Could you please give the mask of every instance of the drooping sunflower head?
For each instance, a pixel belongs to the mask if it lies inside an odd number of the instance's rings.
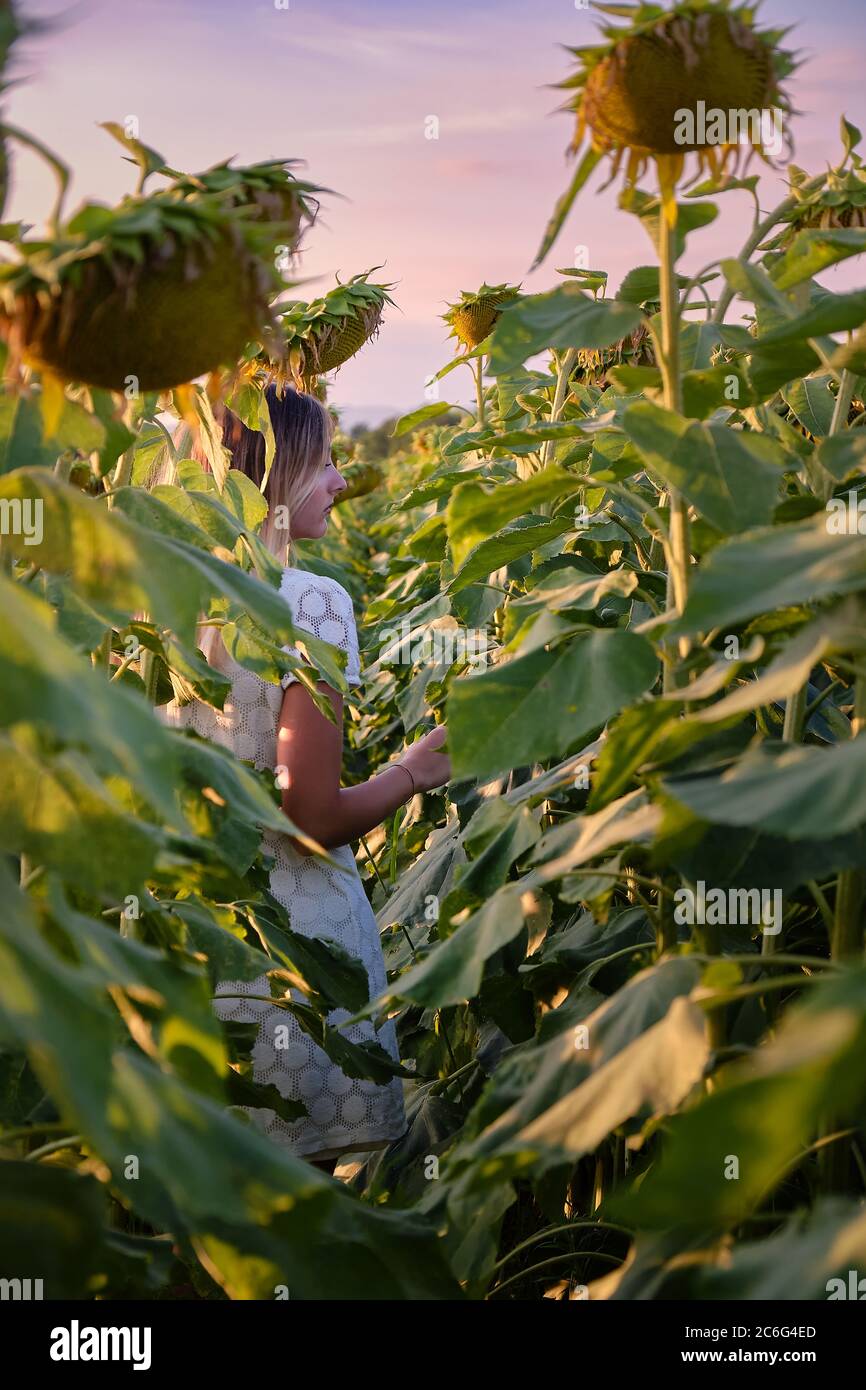
[[[162,391],[236,362],[249,340],[261,340],[271,323],[269,302],[280,283],[269,253],[269,236],[218,198],[207,194],[179,202],[165,193],[125,198],[115,209],[88,203],[50,239],[18,242],[18,258],[0,269],[0,334],[10,347],[10,360],[69,381],[115,390]]]
[[[492,286],[485,283],[474,293],[463,291],[459,302],[450,306],[442,318],[451,328],[451,333],[465,348],[473,349],[486,339],[499,319],[502,305],[512,301],[518,297],[521,286],[504,284]]]
[[[287,244],[291,253],[296,250],[304,230],[313,223],[319,211],[320,203],[318,195],[333,191],[298,178],[293,170],[300,160],[270,160],[247,166],[233,167],[231,161],[225,161],[200,174],[175,176],[169,188],[180,197],[206,193],[221,194],[233,207],[252,206],[261,220],[275,224],[275,231]]]
[[[595,7],[630,19],[628,26],[603,25],[601,45],[567,49],[578,62],[575,71],[557,86],[574,92],[562,109],[576,114],[576,127],[568,152],[574,154],[584,147],[584,158],[566,195],[560,200],[535,264],[546,254],[579,189],[602,158],[610,157],[612,180],[625,161],[627,184],[633,187],[651,160],[657,168],[659,184],[669,220],[676,218],[674,190],[684,171],[687,155],[696,155],[695,178],[707,174],[720,179],[735,169],[754,150],[764,159],[781,155],[786,147],[785,120],[792,110],[781,84],[797,63],[793,54],[779,47],[784,30],[759,30],[754,23],[754,6],[729,0],[681,0],[668,9],[650,3]]]
[[[291,384],[304,391],[315,392],[319,377],[338,368],[356,354],[379,330],[385,304],[395,304],[390,292],[395,284],[374,284],[368,278],[375,268],[358,274],[345,283],[340,282],[323,297],[311,303],[292,301],[279,310],[279,351],[266,351],[259,360],[265,376],[282,388]]]
[[[579,349],[577,356],[577,363],[570,379],[586,384],[602,387],[607,386],[607,373],[612,366],[656,366],[656,358],[652,338],[646,324],[640,324],[632,332],[608,347],[600,349]]]
[[[785,217],[785,226],[774,239],[764,244],[763,250],[786,249],[800,231],[816,229],[866,228],[866,170],[860,157],[853,152],[849,166],[828,170],[823,183],[816,188],[804,172],[795,168],[791,169],[790,188],[794,205]]]
[[[380,487],[384,479],[383,471],[380,465],[372,462],[361,462],[345,470],[343,475],[347,482],[347,488],[338,495],[337,502],[343,502],[366,495]]]

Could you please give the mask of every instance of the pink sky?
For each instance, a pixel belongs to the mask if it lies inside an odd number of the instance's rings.
[[[301,275],[321,277],[298,293],[315,298],[342,277],[384,262],[380,277],[398,282],[380,337],[336,376],[330,397],[337,406],[411,408],[424,400],[424,381],[453,355],[453,343],[439,317],[448,301],[486,281],[523,281],[524,290],[539,292],[557,283],[556,266],[573,264],[575,245],[587,244],[592,266],[609,272],[612,291],[632,265],[651,262],[653,249],[636,222],[616,208],[614,188],[596,198],[597,177],[580,199],[542,269],[526,275],[548,217],[570,174],[564,156],[572,117],[554,113],[566,94],[548,88],[569,72],[569,56],[559,47],[595,41],[593,13],[572,3],[405,4],[299,0],[277,9],[278,0],[88,0],[69,9],[53,33],[27,40],[17,53],[20,82],[7,99],[8,118],[38,136],[75,168],[70,210],[86,197],[111,202],[133,187],[134,172],[96,122],[138,116],[141,139],[159,149],[174,166],[196,171],[232,154],[245,161],[281,156],[306,159],[308,176],[346,196],[328,200],[300,265]],[[805,63],[793,80],[795,160],[812,172],[837,158],[839,113],[865,128],[866,7],[851,0],[831,0],[819,7],[802,0],[770,1],[760,11],[763,24],[795,25],[787,44],[804,52]],[[737,249],[749,231],[748,198],[735,192],[720,198],[721,218],[696,238],[682,268],[690,270]],[[41,224],[54,194],[51,179],[31,154],[16,160],[13,196],[6,215]],[[470,400],[470,375],[464,368],[443,382],[443,397]],[[831,288],[856,281],[860,274],[851,265],[825,278]],[[768,175],[762,198],[768,208],[782,193],[781,178]],[[30,14],[62,14],[58,4],[35,0],[24,8]],[[439,119],[439,139],[425,139],[427,117]]]

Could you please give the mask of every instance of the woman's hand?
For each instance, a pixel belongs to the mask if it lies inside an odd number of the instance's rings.
[[[447,726],[443,723],[412,744],[399,760],[400,764],[408,768],[415,782],[416,791],[420,792],[434,789],[447,783],[451,777],[451,763],[448,755],[437,751],[446,739]]]

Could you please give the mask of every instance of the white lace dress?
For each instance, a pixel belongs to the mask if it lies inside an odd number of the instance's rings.
[[[323,1159],[382,1147],[403,1135],[406,1126],[401,1079],[395,1078],[384,1084],[348,1077],[299,1025],[292,1014],[259,1000],[218,1002],[219,994],[270,994],[267,975],[251,981],[222,981],[213,1007],[220,1019],[261,1023],[252,1055],[254,1080],[275,1085],[282,1096],[304,1102],[308,1115],[288,1123],[270,1109],[245,1107],[256,1127],[299,1156]],[[288,837],[267,830],[261,845],[276,860],[270,874],[270,891],[286,909],[294,932],[333,941],[363,962],[369,978],[371,999],[385,990],[387,981],[377,924],[363,887],[352,849],[348,844],[328,851],[351,872],[341,875],[315,856],[298,855]],[[275,768],[277,726],[283,690],[230,661],[224,669],[233,684],[221,714],[198,700],[180,708],[174,701],[162,708],[166,723],[192,729],[260,768]],[[287,567],[280,589],[290,606],[295,625],[347,652],[347,683],[361,684],[358,641],[351,596],[336,580]],[[344,1031],[353,1043],[376,1039],[395,1060],[400,1060],[393,1021],[376,1030],[367,1020]],[[335,1024],[351,1016],[348,1010],[338,1008],[327,1016]],[[301,992],[290,990],[290,998],[303,1003]],[[287,674],[282,681],[283,688],[298,678]]]

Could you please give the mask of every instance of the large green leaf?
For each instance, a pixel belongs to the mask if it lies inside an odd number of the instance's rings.
[[[47,1089],[63,1105],[63,1116],[107,1165],[114,1192],[146,1220],[170,1230],[179,1220],[194,1244],[207,1251],[209,1271],[233,1298],[272,1297],[281,1283],[301,1298],[351,1298],[361,1286],[371,1298],[459,1297],[430,1226],[413,1214],[373,1210],[309,1164],[264,1137],[139,1052],[118,1046],[117,1016],[84,971],[61,959],[33,929],[26,904],[3,870],[0,881],[6,911],[0,945],[0,1021],[24,1042]]]
[[[571,610],[578,612],[593,612],[608,598],[627,598],[639,584],[638,574],[633,570],[621,567],[590,576],[578,571],[558,569],[542,576],[523,597],[513,600],[507,605],[505,617],[505,638],[509,639],[528,622],[532,622],[547,613],[558,613]]]
[[[795,343],[805,339],[816,338],[836,332],[857,329],[866,319],[866,290],[836,295],[827,293],[815,301],[810,308],[767,332],[759,334],[759,347],[777,347]]]
[[[410,1000],[430,1006],[442,1007],[473,998],[480,988],[485,962],[521,932],[526,914],[536,901],[530,890],[519,882],[503,885],[485,905],[461,924],[442,943],[436,943],[428,954],[390,985],[386,996]]]
[[[459,569],[471,551],[516,518],[536,510],[539,505],[580,489],[581,479],[555,466],[549,466],[525,481],[488,488],[479,482],[468,482],[458,485],[451,494],[446,512],[448,540],[455,569]]]
[[[827,839],[855,829],[866,822],[866,734],[828,749],[809,747],[764,745],[753,749],[722,774],[671,779],[665,783],[666,790],[706,822],[757,827],[789,839]]]
[[[168,959],[159,951],[139,941],[123,936],[115,929],[91,919],[71,908],[55,879],[50,885],[48,908],[55,930],[66,938],[80,964],[80,978],[106,990],[121,989],[128,994],[127,1007],[133,1010],[139,1002],[147,1008],[146,1028],[156,1051],[168,1067],[202,1093],[221,1098],[227,1062],[219,1025],[212,1008],[210,983],[201,969],[179,959]]]
[[[517,517],[508,525],[473,547],[445,591],[454,594],[487,577],[502,566],[522,557],[558,538],[573,527],[574,523],[570,516],[547,519],[533,515]]]
[[[835,405],[835,395],[828,389],[833,378],[830,373],[821,373],[798,379],[791,383],[782,393],[785,400],[797,418],[800,424],[814,436],[826,435],[829,431]]]
[[[676,997],[664,1017],[610,1059],[602,1048],[590,1077],[523,1127],[511,1142],[531,1150],[537,1146],[560,1151],[575,1159],[596,1149],[608,1134],[631,1118],[649,1120],[675,1112],[699,1082],[711,1053],[703,1013],[695,1003]],[[591,1015],[585,1023],[592,1053],[594,1019]]]
[[[498,451],[520,456],[536,452],[545,441],[562,442],[578,438],[585,433],[586,425],[579,419],[549,422],[544,420],[524,427],[499,432],[488,427],[462,432],[452,438],[443,449],[443,459],[478,450],[492,455]]]
[[[817,601],[829,595],[853,592],[866,587],[866,548],[860,535],[836,535],[829,532],[827,512],[822,512],[799,524],[756,530],[715,547],[694,576],[686,608],[669,632],[690,633],[717,628],[725,629],[755,615],[788,606]]]
[[[99,449],[106,443],[106,428],[100,420],[86,411],[82,405],[65,398],[61,405],[59,415],[47,433],[45,427],[45,411],[41,408],[43,399],[18,393],[9,393],[0,398],[0,473],[7,473],[17,468],[34,466],[51,467],[63,451],[73,450],[86,454]]]
[[[437,401],[422,407],[402,416],[396,421],[392,434],[396,436],[406,434],[433,419],[452,410],[462,411],[462,407],[456,406],[446,402]]]
[[[538,650],[481,674],[456,681],[450,691],[447,710],[450,748],[455,775],[486,775],[550,757],[564,757],[624,706],[646,692],[657,679],[658,662],[648,641],[630,632],[601,629],[577,638],[561,651]]]
[[[779,444],[765,436],[714,424],[704,425],[644,401],[630,406],[624,415],[623,426],[652,469],[673,487],[678,488],[712,525],[723,531],[737,533],[754,525],[769,522],[778,499],[781,469],[786,459]]]
[[[744,682],[721,700],[687,717],[687,723],[713,724],[787,698],[795,693],[806,683],[813,668],[832,650],[847,652],[862,650],[866,642],[866,638],[856,601],[849,599],[836,609],[803,626],[781,649],[757,679]],[[688,686],[689,699],[702,692],[694,686]],[[671,691],[665,698],[671,700],[686,693]]]
[[[569,1026],[542,1045],[524,1046],[504,1065],[469,1121],[467,1137],[456,1149],[453,1160],[456,1168],[477,1160],[466,1181],[476,1185],[510,1159],[517,1173],[530,1162],[537,1172],[594,1148],[610,1131],[629,1121],[636,1130],[653,1114],[673,1111],[699,1078],[709,1053],[700,1010],[686,998],[699,980],[701,966],[685,959],[665,961],[638,974],[610,998],[578,1018],[571,1012]],[[497,1164],[479,1162],[496,1155]]]
[[[604,853],[615,845],[651,840],[661,821],[660,808],[648,802],[644,791],[635,791],[613,802],[593,814],[570,817],[546,833],[536,847],[530,862],[537,867],[534,874],[539,883],[551,882]]]
[[[855,227],[839,228],[809,228],[801,230],[795,237],[790,246],[771,268],[772,279],[779,288],[786,289],[813,277],[829,266],[849,257],[861,254],[866,250],[866,229]]]
[[[193,641],[198,616],[213,598],[224,598],[239,605],[273,637],[290,644],[295,636],[288,604],[279,593],[242,569],[198,547],[201,533],[160,501],[152,498],[148,506],[148,528],[139,525],[115,508],[109,512],[101,501],[89,498],[43,470],[19,470],[0,479],[0,498],[19,498],[41,503],[42,535],[40,544],[28,544],[24,536],[10,534],[6,540],[15,554],[52,572],[70,573],[77,591],[100,600],[110,592],[112,604],[131,613],[145,608],[156,622],[173,629],[182,640]],[[190,538],[196,533],[196,543],[179,535],[182,529]],[[158,516],[165,530],[153,530]]]
[[[852,1273],[857,1298],[862,1299],[861,1271],[866,1267],[866,1217],[860,1204],[837,1197],[818,1197],[812,1211],[799,1211],[788,1220],[782,1230],[764,1239],[739,1242],[712,1264],[703,1262],[675,1275],[676,1293],[669,1284],[663,1296],[717,1301],[744,1300],[767,1303],[838,1300],[852,1298]]]
[[[377,919],[380,929],[395,924],[407,925],[426,922],[426,910],[431,900],[442,900],[452,887],[456,868],[467,859],[459,837],[459,825],[453,823],[436,828],[429,835],[422,850],[411,865],[402,873],[393,893],[379,910]]]
[[[796,1210],[777,1233],[730,1244],[724,1240],[713,1247],[704,1244],[699,1259],[682,1260],[683,1232],[679,1229],[639,1232],[627,1262],[588,1286],[589,1298],[631,1302],[636,1299],[747,1301],[766,1302],[820,1300],[851,1297],[852,1276],[855,1283],[866,1258],[866,1220],[858,1203],[837,1197],[818,1197],[811,1212]]]
[[[818,462],[837,481],[843,481],[849,473],[855,470],[859,472],[866,470],[866,433],[861,429],[856,430],[846,430],[823,439],[820,444],[817,453]]]
[[[495,376],[511,371],[536,354],[547,349],[590,348],[606,347],[633,331],[641,321],[641,313],[638,307],[619,300],[596,301],[574,284],[563,284],[546,293],[523,298],[502,315],[494,330],[491,341],[490,372]]]
[[[605,1209],[613,1216],[645,1228],[719,1230],[741,1223],[774,1189],[797,1154],[806,1147],[831,1098],[838,1115],[857,1109],[866,1094],[866,972],[861,967],[815,986],[804,1004],[787,1013],[777,1034],[746,1061],[726,1067],[724,1084],[698,1105],[670,1121],[670,1134],[660,1163],[645,1175],[638,1189],[609,1199]]]
[[[82,756],[70,750],[50,760],[31,748],[20,724],[10,736],[0,735],[0,847],[8,853],[29,855],[35,864],[55,869],[64,879],[87,890],[108,893],[117,901],[139,890],[152,869],[165,840],[159,829],[127,812],[119,799],[99,780]]]
[[[4,614],[0,630],[0,728],[26,721],[53,732],[68,743],[82,745],[96,754],[105,771],[119,771],[134,781],[139,790],[164,817],[180,827],[183,823],[173,790],[178,768],[173,741],[142,697],[100,674],[57,634],[54,612],[26,589],[0,576],[0,605]]]
[[[539,813],[524,805],[514,805],[500,799],[483,801],[471,818],[462,836],[463,845],[472,856],[469,865],[458,867],[455,894],[469,900],[484,900],[502,885],[510,868],[540,837]]]

